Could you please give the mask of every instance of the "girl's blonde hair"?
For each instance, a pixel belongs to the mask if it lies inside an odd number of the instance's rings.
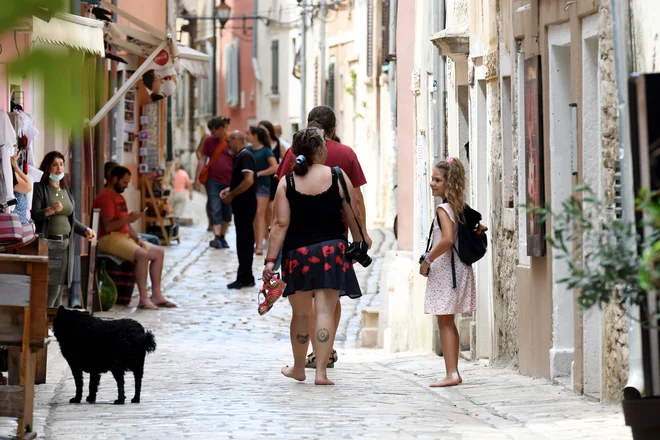
[[[446,160],[440,161],[434,167],[441,172],[445,179],[445,201],[451,204],[457,218],[463,213],[465,206],[466,174],[465,169],[460,159],[451,157]]]

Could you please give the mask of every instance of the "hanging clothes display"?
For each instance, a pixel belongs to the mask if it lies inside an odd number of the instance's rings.
[[[13,175],[10,157],[13,151],[13,147],[16,143],[16,133],[12,125],[9,117],[5,111],[0,110],[0,156],[4,187],[4,195],[5,203],[14,199],[13,182]]]
[[[37,166],[35,163],[34,149],[33,147],[35,138],[39,133],[35,126],[33,117],[22,110],[18,111],[19,119],[18,117],[17,136],[22,139],[25,145],[26,151],[26,162],[23,168],[24,173],[31,179],[33,183],[41,180],[43,173]],[[33,192],[28,193],[25,202],[26,202],[28,214],[32,207]]]

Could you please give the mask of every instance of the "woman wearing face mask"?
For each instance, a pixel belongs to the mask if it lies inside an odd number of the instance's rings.
[[[74,233],[89,238],[93,238],[95,234],[93,230],[83,225],[74,218],[75,207],[67,176],[64,172],[65,158],[60,152],[54,151],[47,154],[41,163],[40,170],[44,173],[40,182],[34,183],[34,193],[31,214],[37,233],[48,239],[49,256],[48,297],[48,307],[58,307],[61,303],[62,293],[71,286],[73,271],[74,247]],[[80,298],[71,298],[71,307],[81,307]]]

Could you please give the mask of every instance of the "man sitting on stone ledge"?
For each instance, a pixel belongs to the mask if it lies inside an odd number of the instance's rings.
[[[161,288],[161,283],[164,258],[164,248],[144,242],[130,225],[143,216],[142,212],[128,212],[127,204],[122,194],[131,182],[131,173],[127,168],[120,166],[115,166],[110,173],[110,184],[99,193],[93,203],[93,208],[100,209],[100,220],[98,248],[102,252],[117,256],[135,264],[135,270],[140,299],[138,307],[143,309],[156,310],[160,307],[172,308],[177,306],[164,297]],[[152,294],[150,299],[147,292],[147,272],[151,275]]]

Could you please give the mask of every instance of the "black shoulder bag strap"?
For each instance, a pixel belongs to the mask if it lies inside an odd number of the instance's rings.
[[[455,257],[454,255],[457,251],[455,247],[455,245],[453,245],[451,251],[451,260],[452,278],[453,288],[455,289],[457,286],[456,278],[455,261]],[[440,219],[436,207],[436,217],[439,227],[440,230],[442,230],[441,227]]]
[[[288,173],[285,175],[287,186],[287,192],[290,190],[295,190],[295,185],[293,175],[293,173]]]
[[[332,173],[338,180],[342,188],[344,195],[344,197],[349,206],[350,207],[359,230],[362,240],[364,240],[364,234],[359,221],[352,207],[350,196],[347,187],[341,168],[337,166],[332,167]]]

